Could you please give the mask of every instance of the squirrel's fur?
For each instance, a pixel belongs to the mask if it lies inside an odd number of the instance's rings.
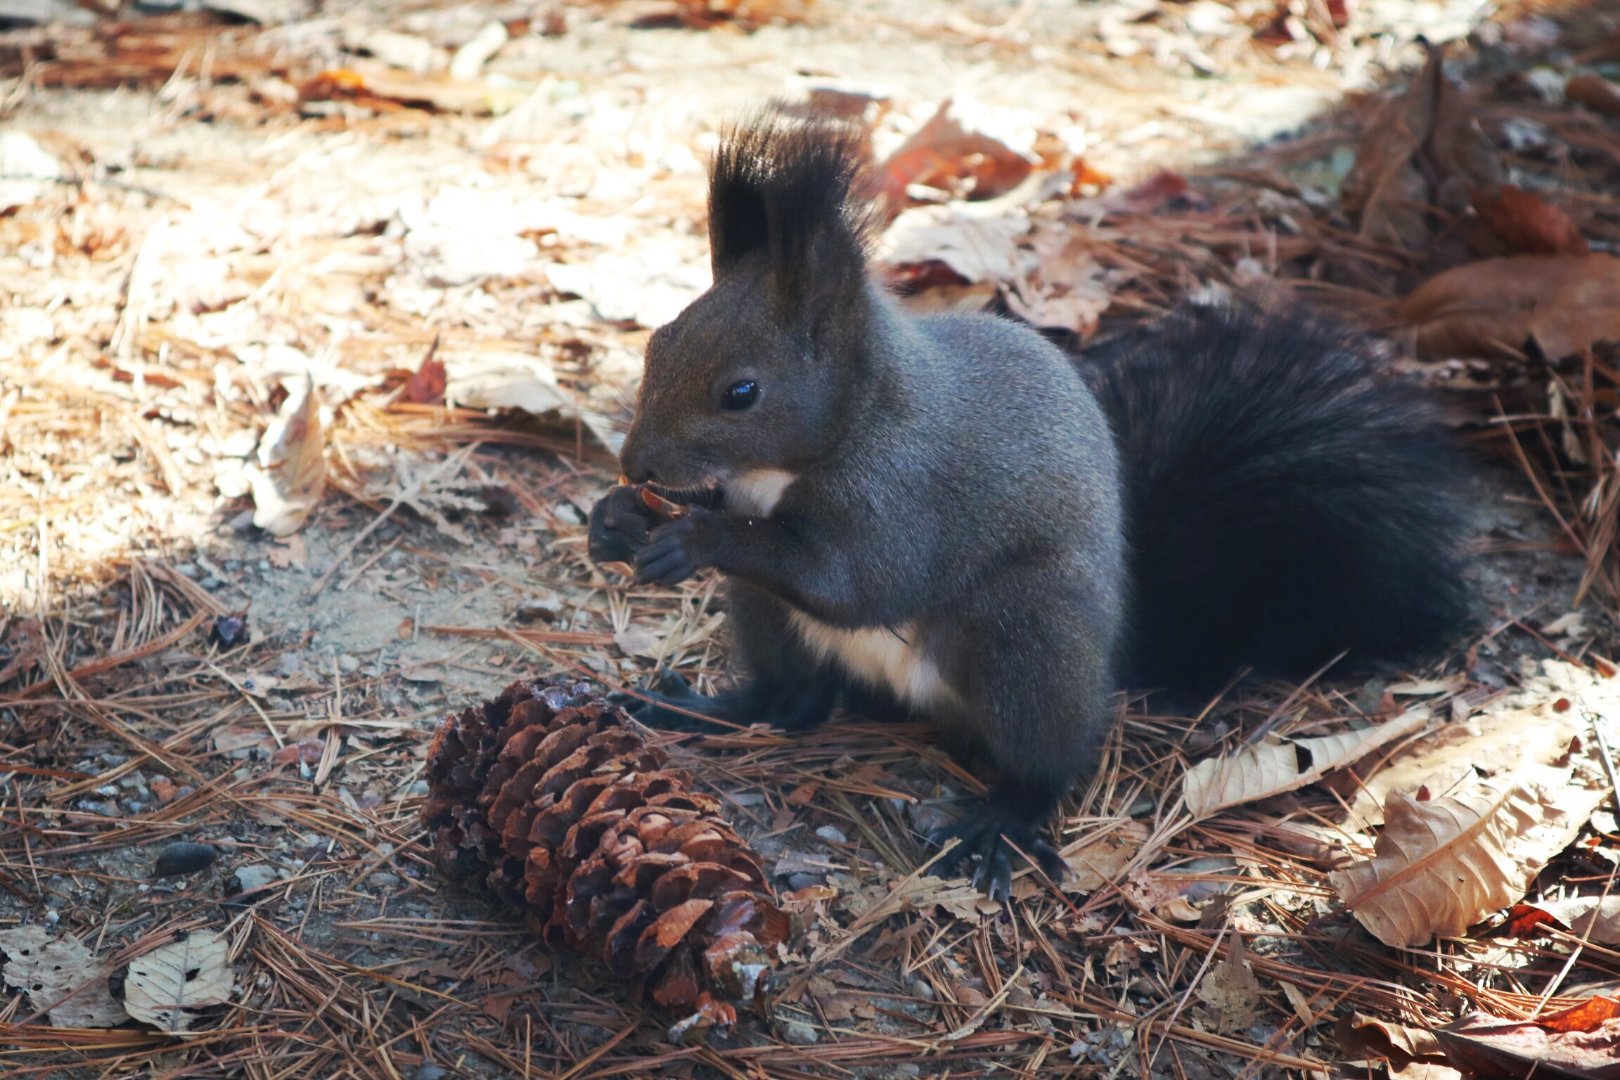
[[[1367,343],[1325,321],[1266,306],[1193,307],[1076,363],[1030,328],[992,315],[912,315],[866,273],[866,213],[849,194],[858,174],[854,142],[834,129],[764,118],[728,133],[716,158],[709,197],[714,286],[650,339],[638,413],[621,454],[625,475],[691,503],[679,519],[658,523],[630,488],[615,488],[592,512],[591,551],[600,560],[634,558],[641,581],[676,582],[708,566],[725,573],[736,657],[749,678],[734,691],[706,699],[668,682],[635,710],[651,724],[686,724],[691,714],[800,729],[824,720],[838,702],[887,699],[929,716],[949,744],[986,759],[996,775],[986,810],[951,830],[992,895],[1006,895],[1012,844],[1058,869],[1040,830],[1061,796],[1095,763],[1119,683],[1206,691],[1241,668],[1304,673],[1346,651],[1357,660],[1403,656],[1441,640],[1465,612],[1451,448],[1430,408],[1403,383],[1379,377]]]

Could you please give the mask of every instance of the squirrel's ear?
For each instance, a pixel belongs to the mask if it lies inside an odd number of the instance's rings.
[[[802,308],[865,286],[865,208],[852,204],[851,189],[859,170],[859,146],[849,131],[826,124],[795,124],[765,113],[727,132],[715,158],[709,193],[709,227],[713,272],[717,281],[757,254],[766,257],[773,301],[785,312]]]

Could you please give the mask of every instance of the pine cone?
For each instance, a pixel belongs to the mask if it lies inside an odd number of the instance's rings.
[[[606,702],[595,684],[555,676],[544,681],[512,683],[498,698],[443,721],[429,750],[426,774],[430,792],[421,818],[433,835],[433,855],[442,872],[455,881],[484,885],[521,912],[550,945],[598,957],[664,1007],[696,1006],[683,1031],[734,1022],[736,1012],[721,999],[749,1003],[760,1000],[768,986],[774,948],[788,937],[789,920],[776,904],[758,858],[720,815],[717,800],[692,790],[688,775],[671,767],[664,751],[647,745],[622,710]]]

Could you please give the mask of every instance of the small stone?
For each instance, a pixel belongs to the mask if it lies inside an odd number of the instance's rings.
[[[815,835],[822,839],[831,843],[844,844],[848,842],[847,837],[843,832],[835,826],[828,824],[815,829]]]
[[[908,988],[913,995],[924,1000],[934,1000],[935,992],[931,984],[925,979],[919,976],[913,978],[908,985]]]
[[[218,856],[214,846],[204,843],[184,841],[174,841],[165,846],[157,857],[152,876],[158,878],[185,875],[199,872],[210,867]]]
[[[399,890],[403,883],[399,876],[385,871],[379,871],[368,876],[368,883],[375,888],[385,890]]]
[[[260,891],[280,880],[280,875],[275,868],[267,864],[249,864],[236,870],[231,879],[237,886],[234,892],[245,894]]]
[[[804,1021],[794,1020],[786,1023],[781,1031],[784,1041],[794,1045],[813,1045],[819,1041],[819,1034],[814,1027]]]
[[[337,663],[340,671],[346,674],[351,674],[357,671],[360,666],[360,661],[355,657],[344,652],[337,657]]]
[[[547,593],[525,599],[520,603],[514,613],[515,618],[521,623],[532,623],[538,621],[549,623],[556,622],[563,607],[563,599],[555,594]]]

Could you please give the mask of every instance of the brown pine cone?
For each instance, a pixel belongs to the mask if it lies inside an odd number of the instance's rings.
[[[433,855],[442,872],[455,881],[485,885],[523,914],[549,944],[598,957],[664,1007],[697,1007],[683,1031],[735,1021],[729,1001],[755,1003],[767,989],[776,946],[789,936],[789,920],[776,904],[758,858],[720,815],[717,800],[692,790],[689,776],[670,766],[666,753],[647,744],[623,711],[607,702],[595,684],[564,677],[512,684],[498,698],[443,721],[429,750],[426,772],[429,794],[421,819],[433,836]]]

